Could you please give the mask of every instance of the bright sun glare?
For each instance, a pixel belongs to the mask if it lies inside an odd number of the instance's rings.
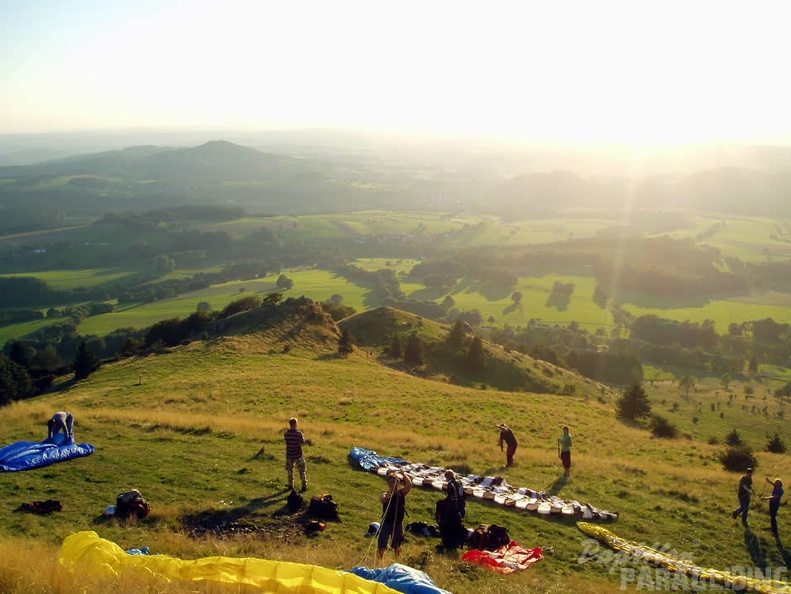
[[[783,3],[654,2],[608,1],[591,3],[406,1],[386,3],[358,0],[273,2],[252,0],[169,2],[114,0],[100,6],[81,1],[68,5],[11,0],[0,12],[12,31],[0,44],[4,76],[0,86],[0,132],[94,128],[112,126],[234,126],[257,127],[362,126],[405,131],[420,130],[529,137],[538,140],[632,143],[791,138],[786,107],[791,101],[781,62],[788,55]]]

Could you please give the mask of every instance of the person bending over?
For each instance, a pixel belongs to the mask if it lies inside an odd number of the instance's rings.
[[[57,434],[61,432],[65,435],[67,440],[73,440],[73,428],[74,418],[71,412],[64,411],[58,411],[47,421],[48,429],[48,439],[52,439]]]

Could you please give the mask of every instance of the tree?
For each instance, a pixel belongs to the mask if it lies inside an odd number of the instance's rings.
[[[276,286],[280,289],[289,290],[293,288],[293,280],[287,277],[282,273],[278,278],[276,282]]]
[[[403,350],[402,346],[401,341],[398,335],[394,335],[391,345],[390,352],[391,357],[396,359],[400,359],[403,354]]]
[[[695,387],[696,383],[695,378],[690,375],[686,375],[680,379],[678,384],[681,389],[685,391],[685,396],[688,397],[691,389]]]
[[[10,360],[19,365],[29,369],[31,366],[36,353],[36,348],[32,345],[26,342],[19,340],[14,340],[10,342],[7,351],[7,355]]]
[[[279,292],[276,292],[267,294],[262,303],[268,304],[275,305],[280,302],[284,298],[283,293]]]
[[[161,273],[167,273],[175,271],[175,261],[165,255],[158,255],[154,257],[154,268],[156,272]]]
[[[0,405],[5,405],[17,400],[25,398],[32,395],[34,391],[33,383],[27,369],[20,365],[14,362],[4,355],[0,354]]]
[[[443,299],[442,303],[442,307],[443,306],[445,310],[449,312],[451,310],[455,307],[455,300],[449,295],[448,295]]]
[[[616,403],[616,410],[619,417],[624,419],[635,420],[647,416],[651,413],[651,406],[646,392],[641,384],[634,384],[625,390],[622,395]]]
[[[345,356],[353,352],[353,342],[349,334],[348,330],[343,330],[342,334],[339,340],[339,345],[338,350],[339,354]]]
[[[480,370],[484,367],[485,361],[485,353],[483,344],[480,338],[476,336],[471,343],[464,358],[464,365],[467,370],[474,371]]]
[[[33,359],[31,367],[42,370],[46,372],[51,372],[60,367],[62,363],[60,358],[52,345],[48,344],[37,351],[35,356]]]
[[[74,380],[80,380],[85,379],[100,367],[100,361],[88,347],[85,340],[82,340],[79,346],[73,363],[74,373]]]
[[[787,447],[784,441],[777,431],[774,436],[768,437],[766,447],[766,451],[774,453],[784,453],[787,451]]]
[[[727,445],[732,446],[739,446],[744,445],[743,441],[740,435],[736,429],[733,429],[726,437],[725,441]]]
[[[206,301],[202,301],[198,303],[196,310],[198,312],[208,312],[212,311],[212,307],[210,303]]]
[[[731,374],[726,372],[722,376],[720,380],[721,386],[722,384],[723,389],[728,390],[730,384],[732,380]]]
[[[413,332],[408,339],[404,351],[404,358],[405,362],[417,365],[422,365],[424,362],[424,346],[422,341],[417,334]]]
[[[516,306],[521,306],[523,297],[523,293],[519,291],[514,291],[511,296],[512,301],[513,301]]]
[[[453,345],[461,345],[466,335],[468,325],[461,321],[462,320],[457,320],[453,325],[450,333],[447,339],[447,343]]]
[[[738,445],[736,446],[730,446],[718,454],[718,458],[726,470],[737,472],[742,472],[749,467],[754,469],[758,467],[759,462],[752,449],[746,445]]]

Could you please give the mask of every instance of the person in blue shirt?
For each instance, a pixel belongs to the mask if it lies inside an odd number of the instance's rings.
[[[783,495],[784,495],[783,482],[780,478],[776,478],[773,482],[769,477],[765,477],[766,482],[773,486],[772,494],[771,496],[763,497],[760,499],[769,501],[769,509],[771,524],[771,530],[772,534],[776,539],[778,536],[777,515]]]

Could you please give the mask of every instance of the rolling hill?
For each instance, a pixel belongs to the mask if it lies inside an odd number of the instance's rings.
[[[787,565],[788,553],[767,534],[765,506],[755,505],[750,529],[730,521],[737,475],[723,471],[716,459],[720,446],[698,438],[655,439],[642,427],[615,419],[612,400],[529,391],[509,392],[425,379],[399,369],[379,347],[388,333],[418,331],[428,345],[429,369],[438,363],[447,328],[385,307],[335,323],[307,300],[292,301],[231,317],[217,337],[110,363],[79,383],[63,378],[52,393],[0,409],[6,443],[43,438],[43,421],[55,410],[69,409],[76,415],[76,439],[96,445],[95,455],[37,470],[6,475],[0,483],[0,552],[6,561],[0,569],[0,590],[11,593],[54,591],[97,591],[96,577],[58,572],[54,555],[63,538],[78,530],[93,530],[124,548],[150,547],[153,551],[190,559],[219,555],[289,560],[342,568],[375,563],[370,540],[363,538],[370,522],[379,519],[382,478],[354,469],[346,459],[354,445],[425,464],[455,468],[459,472],[503,476],[512,485],[539,489],[621,512],[617,522],[607,526],[621,537],[678,551],[704,566],[757,570]],[[528,570],[507,577],[461,561],[459,554],[442,554],[432,538],[410,536],[401,562],[426,571],[440,586],[456,594],[509,594],[517,591],[602,594],[620,588],[624,568],[637,573],[651,566],[611,555],[601,546],[595,550],[572,520],[526,514],[485,500],[469,500],[466,524],[498,523],[524,546],[542,546],[545,559]],[[304,516],[287,512],[282,433],[290,416],[298,416],[306,437],[310,495],[330,492],[340,505],[341,522],[312,537],[299,528]],[[153,507],[146,520],[125,524],[105,519],[103,511],[123,490],[138,488]],[[693,397],[709,430],[727,433],[739,409],[713,412],[723,387],[699,384]],[[120,593],[156,588],[159,593],[195,591],[195,584],[152,584],[141,577],[101,584]],[[574,440],[572,479],[561,481],[555,442],[563,424],[571,426]],[[409,498],[410,521],[432,521],[437,491],[415,487]],[[504,469],[495,426],[502,421],[514,429],[520,441],[515,467]],[[787,476],[791,469],[787,456],[758,452],[760,475]],[[22,502],[49,498],[63,501],[63,511],[48,517],[19,513]],[[649,388],[656,408],[679,402],[683,411],[690,404],[672,387]],[[338,356],[338,339],[345,329],[359,344],[347,357]],[[775,425],[756,417],[756,434]],[[788,522],[781,511],[781,533]]]

